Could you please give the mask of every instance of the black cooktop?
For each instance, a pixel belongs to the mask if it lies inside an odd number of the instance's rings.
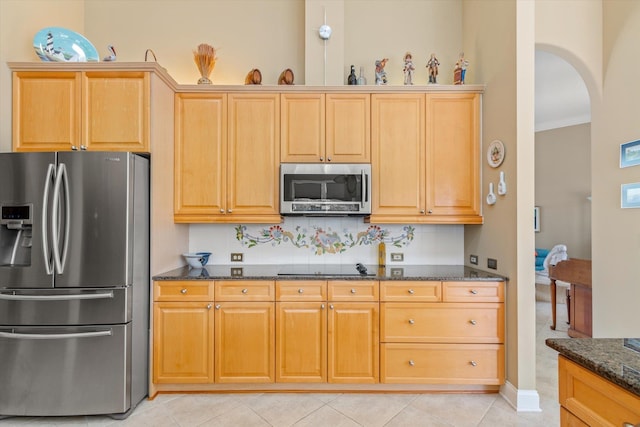
[[[377,266],[368,266],[353,263],[355,264],[308,264],[286,265],[281,268],[278,272],[278,276],[356,276],[375,276]]]

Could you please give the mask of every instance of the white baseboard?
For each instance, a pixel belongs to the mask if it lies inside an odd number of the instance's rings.
[[[520,390],[507,381],[500,389],[500,395],[514,408],[519,412],[541,412],[539,393],[535,390]]]

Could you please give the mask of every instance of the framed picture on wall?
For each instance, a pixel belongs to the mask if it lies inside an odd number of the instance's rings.
[[[640,208],[640,182],[636,183],[623,184],[621,187],[621,208]]]
[[[540,207],[536,207],[538,206],[534,207],[534,231],[536,232],[540,232]]]
[[[620,168],[628,167],[631,166],[640,165],[640,140],[636,140],[628,143],[621,144],[620,149]]]

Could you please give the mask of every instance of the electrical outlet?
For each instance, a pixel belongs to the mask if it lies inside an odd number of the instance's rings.
[[[243,262],[243,253],[231,253],[231,262]]]
[[[404,260],[404,256],[403,253],[390,253],[391,261],[401,262]]]
[[[478,265],[478,256],[476,255],[470,255],[470,263],[474,265]]]
[[[231,271],[231,277],[242,277],[243,275],[243,268],[241,267],[232,267],[230,273]]]
[[[487,261],[487,267],[491,269],[497,269],[497,260],[492,258],[488,258]]]
[[[404,273],[404,269],[402,268],[391,268],[390,274],[391,272],[391,277],[403,277]]]

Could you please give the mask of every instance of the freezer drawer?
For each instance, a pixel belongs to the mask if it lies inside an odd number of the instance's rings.
[[[132,305],[132,287],[124,288],[82,289],[69,290],[61,289],[20,290],[0,289],[0,325],[9,326],[87,325],[108,324],[122,324],[131,321]]]
[[[130,389],[128,385],[130,378],[130,354],[127,350],[131,343],[131,324],[123,325],[91,327],[34,327],[12,328],[0,327],[0,411],[0,415],[57,416],[122,413],[127,411],[131,405]]]

